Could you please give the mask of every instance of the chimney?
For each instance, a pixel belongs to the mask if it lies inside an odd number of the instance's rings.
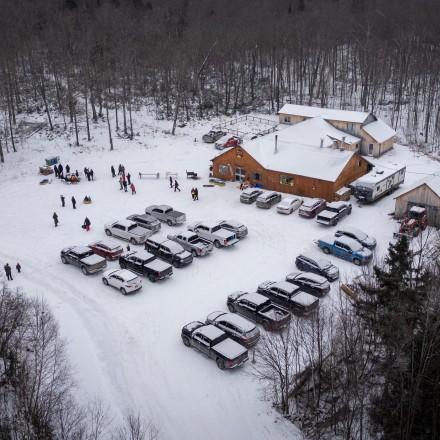
[[[346,137],[344,135],[342,138],[341,147],[340,145],[340,150],[341,152],[345,150],[345,141]]]
[[[324,139],[322,137],[320,140],[320,148],[323,148]]]
[[[278,153],[277,142],[278,135],[275,135],[275,145],[274,154],[277,154]]]
[[[337,149],[338,148],[337,141],[338,140],[333,140],[333,149]]]

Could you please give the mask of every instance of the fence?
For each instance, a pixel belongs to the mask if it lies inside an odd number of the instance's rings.
[[[221,130],[234,135],[241,137],[249,133],[238,129],[231,128],[231,126],[235,125],[241,122],[248,121],[263,123],[271,126],[270,128],[256,132],[249,132],[257,136],[262,136],[270,133],[276,131],[277,122],[266,119],[260,117],[248,115],[243,115],[245,116],[238,117],[226,122],[213,126],[213,130]]]

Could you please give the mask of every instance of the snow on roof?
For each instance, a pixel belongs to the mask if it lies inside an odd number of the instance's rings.
[[[273,287],[281,288],[281,289],[286,291],[289,292],[293,292],[300,289],[299,288],[299,287],[293,284],[286,281],[279,281],[274,284]]]
[[[390,127],[390,126],[380,119],[377,120],[366,125],[362,127],[366,133],[367,133],[372,137],[379,143],[381,143],[391,138],[396,135],[395,130]]]
[[[255,324],[240,316],[236,314],[232,313],[225,313],[219,317],[218,319],[223,319],[230,323],[235,325],[240,328],[244,331],[250,331],[254,329],[256,327]]]
[[[243,295],[242,299],[245,299],[254,304],[257,306],[258,306],[268,301],[268,298],[258,293],[250,293]]]
[[[405,170],[407,166],[403,166],[396,164],[387,164],[387,167],[375,166],[374,169],[365,175],[359,178],[352,183],[352,185],[358,185],[362,186],[368,184],[373,185],[381,181],[394,174],[398,171]]]
[[[424,184],[426,184],[439,198],[440,196],[440,176],[434,175],[428,175],[417,181],[414,184],[410,185],[408,189],[406,189],[397,196],[393,198],[397,198],[419,187]]]
[[[111,240],[104,239],[94,243],[96,244],[100,244],[107,247],[112,250],[121,248],[122,246],[115,242]]]
[[[270,134],[264,137],[250,141],[240,148],[245,150],[258,162],[267,169],[335,182],[355,152],[329,148],[333,146],[333,139],[327,133],[331,134],[333,138],[341,138],[346,135],[346,142],[358,141],[358,139],[339,131],[320,118],[315,118],[277,132],[278,137],[277,148],[278,152],[274,154],[275,142],[275,134]],[[324,148],[320,147],[321,139],[324,139]]]
[[[134,223],[136,226],[136,223],[130,220],[129,220],[123,219],[125,220],[120,220],[113,223],[116,223],[122,226],[124,226],[128,228],[128,227],[133,225]]]
[[[78,254],[86,253],[91,251],[91,248],[90,248],[86,246],[75,246],[77,247],[73,247],[72,250],[73,251]]]
[[[135,251],[127,255],[129,255],[134,254],[134,256],[143,260],[147,260],[155,256],[145,250],[138,250],[140,251]]]
[[[261,191],[261,189],[257,188],[253,188],[249,187],[251,188],[247,188],[241,192],[243,193],[241,194],[246,194],[251,195],[255,192],[257,191]]]
[[[325,119],[330,120],[353,122],[361,123],[365,121],[370,114],[367,112],[340,110],[323,108],[307,106],[291,104],[286,104],[277,112],[280,114],[287,114],[313,118],[314,117],[319,116]]]
[[[224,334],[224,332],[213,325],[209,324],[199,328],[197,331],[207,337],[208,339],[213,340]]]

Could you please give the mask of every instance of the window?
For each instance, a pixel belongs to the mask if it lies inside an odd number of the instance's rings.
[[[347,126],[347,130],[349,133],[353,133],[353,127],[354,129],[353,124],[354,123],[348,123]]]
[[[285,118],[284,116],[284,123],[290,123],[290,119],[287,115]]]
[[[246,170],[242,168],[238,167],[236,167],[235,170],[235,180],[238,181],[245,181],[246,179]]]
[[[292,186],[294,185],[294,179],[293,177],[285,176],[281,175],[280,178],[280,184]]]
[[[219,173],[222,174],[228,174],[229,171],[228,166],[224,165],[219,165]]]
[[[257,181],[261,181],[262,179],[262,175],[259,173],[255,173],[257,172],[253,173],[252,174],[252,180]]]
[[[361,167],[362,165],[362,161],[360,160],[358,160],[358,167]]]
[[[368,155],[373,155],[373,153],[374,145],[370,143],[369,146]]]

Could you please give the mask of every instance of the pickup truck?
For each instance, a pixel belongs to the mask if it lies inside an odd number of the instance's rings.
[[[262,325],[266,331],[281,330],[290,324],[292,317],[288,310],[273,303],[266,297],[258,293],[249,293],[241,291],[237,291],[227,297],[227,307],[231,313],[237,313],[249,319]]]
[[[167,205],[151,205],[145,209],[145,214],[150,215],[156,218],[161,221],[166,222],[170,226],[184,223],[186,220],[186,216],[183,212],[176,211],[171,207]]]
[[[372,258],[372,251],[362,246],[361,244],[354,240],[344,236],[336,237],[328,235],[318,240],[317,245],[322,249],[325,254],[331,254],[350,261],[357,265],[368,264]]]
[[[97,272],[107,267],[106,259],[102,257],[95,254],[91,248],[83,246],[73,246],[62,249],[60,256],[63,264],[71,264],[80,268],[84,275],[86,275]]]
[[[219,222],[215,223],[201,222],[190,223],[187,228],[188,230],[197,233],[201,237],[213,243],[217,248],[231,246],[235,244],[239,241],[234,233],[222,228]]]
[[[122,269],[128,269],[139,274],[147,277],[151,283],[155,283],[156,281],[168,278],[173,274],[173,270],[172,266],[159,260],[153,255],[147,252],[140,250],[142,251],[134,251],[125,253],[119,257],[119,264]]]
[[[206,356],[215,360],[219,369],[233,369],[241,365],[248,360],[248,350],[244,347],[228,337],[227,334],[212,324],[204,324],[199,321],[195,321],[186,325],[182,328],[181,335],[183,344],[187,347],[192,347]]]
[[[127,220],[122,220],[114,222],[105,224],[104,228],[105,232],[108,236],[115,236],[129,241],[133,244],[140,244],[144,243],[146,239],[152,235],[152,232],[144,228],[139,227],[137,223]]]
[[[194,257],[207,255],[212,252],[213,248],[213,244],[207,240],[200,237],[197,234],[190,231],[184,231],[174,234],[168,234],[167,237],[168,239],[177,243],[183,247],[186,251],[190,252]]]
[[[345,202],[333,202],[327,204],[325,209],[318,214],[316,218],[316,222],[324,225],[331,226],[335,226],[342,219],[348,215],[350,215],[352,211],[352,204]]]
[[[165,261],[172,264],[176,268],[185,266],[193,262],[193,258],[192,254],[187,251],[179,244],[173,241],[169,240],[165,240],[161,238],[156,239],[150,238],[145,242],[145,249],[152,254]]]

